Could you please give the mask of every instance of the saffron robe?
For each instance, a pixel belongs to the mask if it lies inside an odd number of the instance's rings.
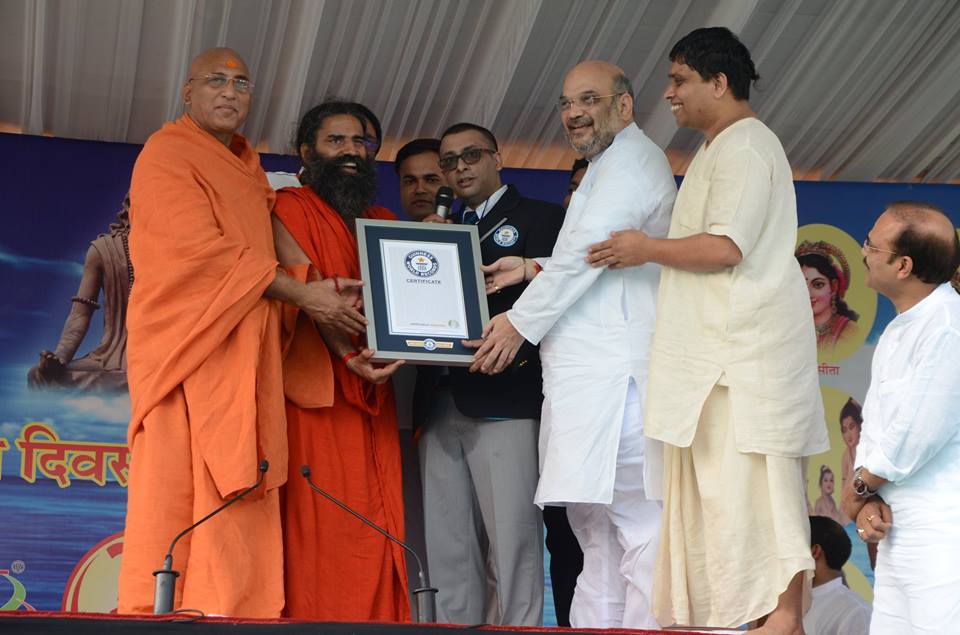
[[[289,384],[302,375],[289,354],[283,367],[288,387],[286,409],[290,448],[289,475],[282,499],[287,604],[285,616],[328,621],[407,621],[410,615],[403,549],[310,490],[299,469],[308,464],[316,485],[403,540],[403,504],[399,439],[392,384],[372,385],[351,372],[337,356],[330,356],[319,338],[298,337],[291,346],[291,353],[302,359],[332,357],[333,399],[330,407],[319,407],[306,395],[293,394]],[[356,240],[339,214],[308,187],[280,189],[274,212],[323,277],[361,278]],[[365,214],[368,218],[395,219],[394,215],[384,208],[372,207]],[[316,383],[316,395],[322,395],[326,389],[322,376]]]
[[[257,480],[260,460],[270,460],[263,486],[181,539],[174,553],[174,568],[182,572],[176,587],[175,607],[198,609],[210,614],[256,617],[279,616],[283,606],[282,551],[278,488],[286,479],[286,439],[281,369],[279,304],[262,296],[278,269],[269,217],[274,195],[261,168],[258,155],[242,136],[234,135],[229,149],[185,116],[151,136],[137,160],[132,176],[130,254],[137,276],[128,305],[128,374],[132,406],[128,437],[132,452],[125,539],[119,586],[120,612],[152,612],[155,569],[159,568],[172,537]]]

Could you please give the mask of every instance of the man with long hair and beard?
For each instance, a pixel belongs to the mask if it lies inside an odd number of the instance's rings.
[[[401,621],[409,618],[403,550],[314,495],[299,470],[309,464],[315,483],[396,536],[403,537],[403,512],[400,453],[393,392],[388,379],[402,362],[376,368],[369,360],[373,354],[360,339],[315,326],[302,313],[295,324],[285,359],[284,378],[289,446],[288,479],[282,502],[286,616],[330,621]],[[361,276],[355,237],[356,218],[395,219],[390,210],[372,205],[376,190],[376,167],[362,109],[348,102],[329,100],[308,111],[299,124],[296,143],[304,168],[300,179],[305,187],[280,189],[274,209],[274,236],[281,266],[310,265],[310,277],[357,279]],[[321,375],[304,371],[320,357],[329,371]]]

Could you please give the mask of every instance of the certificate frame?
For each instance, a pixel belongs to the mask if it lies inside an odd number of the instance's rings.
[[[479,237],[476,226],[418,222],[357,219],[356,224],[361,276],[364,283],[362,290],[367,326],[367,346],[376,351],[372,361],[387,362],[402,359],[414,364],[427,365],[468,366],[472,363],[474,350],[461,345],[461,339],[479,339],[484,327],[490,319],[481,264]],[[397,334],[391,331],[390,302],[388,296],[390,284],[384,262],[384,241],[397,241],[423,244],[428,252],[431,244],[452,245],[456,247],[459,278],[465,312],[466,337],[443,335],[430,336]]]

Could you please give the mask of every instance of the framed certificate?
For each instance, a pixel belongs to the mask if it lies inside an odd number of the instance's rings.
[[[473,362],[473,350],[460,345],[462,339],[479,339],[489,317],[482,272],[477,227],[464,225],[357,219],[357,231],[365,313],[368,320],[367,333],[368,346],[377,352],[372,360],[385,362],[401,359],[417,364],[466,366]]]

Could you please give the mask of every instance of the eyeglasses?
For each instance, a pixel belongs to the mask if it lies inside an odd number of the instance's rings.
[[[868,237],[866,237],[862,244],[865,249],[868,249],[873,251],[892,254],[896,256],[900,255],[900,253],[889,250],[878,248],[873,245]]]
[[[572,98],[560,98],[557,103],[557,109],[561,112],[566,112],[575,104],[581,109],[585,109],[593,107],[599,99],[610,97],[619,96],[626,93],[622,91],[604,95],[596,95],[591,93],[585,94]]]
[[[456,169],[461,158],[465,164],[470,165],[478,163],[482,157],[483,153],[496,154],[497,151],[485,148],[468,148],[463,153],[456,155],[446,155],[440,158],[438,162],[440,169],[444,172],[449,172]]]
[[[191,81],[203,80],[208,87],[215,89],[219,89],[224,87],[232,81],[235,90],[239,93],[247,94],[252,93],[254,87],[254,83],[248,79],[239,77],[231,77],[221,74],[209,74],[195,78],[190,78]]]

